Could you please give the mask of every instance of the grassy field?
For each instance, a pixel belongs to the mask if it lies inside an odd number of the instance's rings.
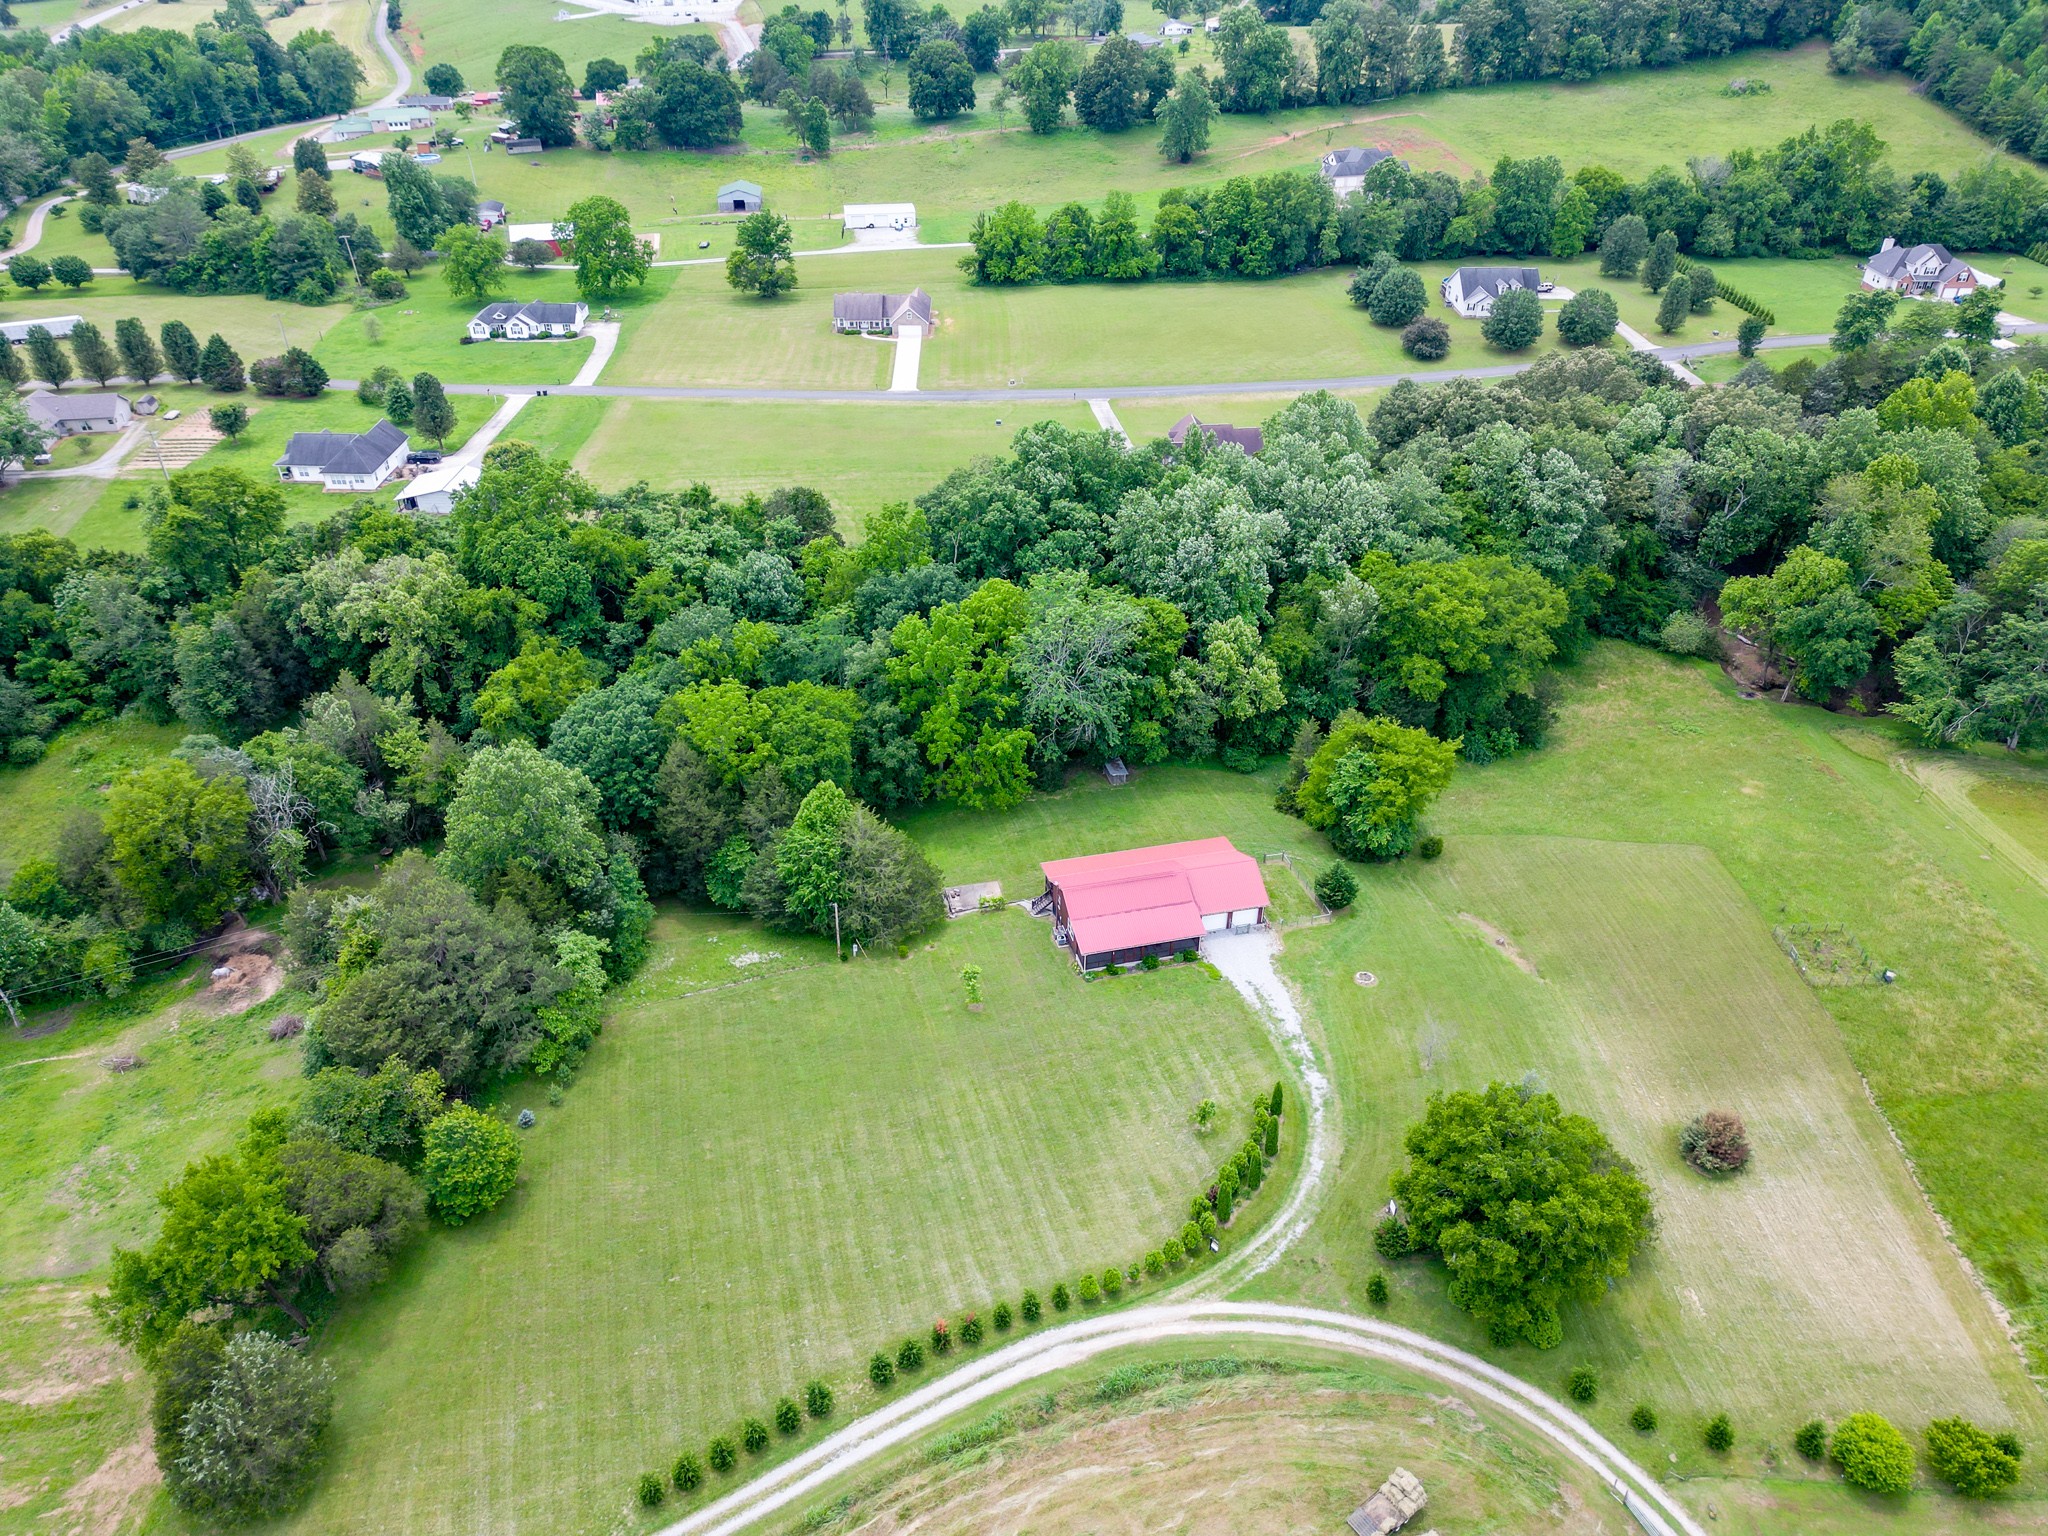
[[[1710,674],[1615,647],[1600,650],[1571,680],[1554,745],[1533,758],[1461,773],[1433,822],[1450,843],[1441,864],[1370,871],[1359,907],[1337,926],[1290,936],[1287,966],[1327,1031],[1345,1104],[1346,1166],[1316,1243],[1265,1281],[1272,1293],[1358,1300],[1401,1129],[1429,1090],[1531,1071],[1606,1126],[1652,1179],[1663,1215],[1659,1239],[1638,1273],[1605,1304],[1572,1317],[1556,1356],[1508,1350],[1502,1361],[1539,1381],[1585,1359],[1604,1381],[1595,1420],[1614,1433],[1639,1398],[1665,1413],[1663,1439],[1689,1473],[1709,1471],[1692,1431],[1698,1417],[1724,1408],[1735,1416],[1743,1475],[1798,1465],[1785,1451],[1797,1421],[1873,1406],[1911,1425],[1962,1404],[2038,1438],[2048,1418],[1990,1310],[1948,1253],[1863,1093],[1862,1073],[1967,1252],[2022,1322],[2038,1326],[2048,1231],[2038,1178],[2009,1177],[2040,1158],[2019,1127],[2043,1115],[2041,888],[2017,868],[1985,858],[1892,761],[1888,737],[1816,712],[1744,703]],[[1773,923],[1843,922],[1900,984],[1808,989],[1771,941]],[[1708,1185],[1675,1158],[1676,1127],[1709,1105],[1743,1112],[1760,1152],[1742,1180]],[[1444,1304],[1432,1269],[1402,1265],[1396,1315],[1456,1338],[1473,1330]],[[1383,978],[1370,992],[1348,980],[1360,968]]]
[[[573,456],[577,466],[599,486],[612,490],[643,479],[660,488],[705,482],[721,495],[735,496],[801,483],[824,489],[839,512],[841,534],[855,538],[867,515],[887,503],[913,500],[977,455],[1005,453],[1020,426],[1051,419],[1077,430],[1094,430],[1095,422],[1086,404],[1022,404],[1011,414],[998,405],[802,404],[644,400],[588,400],[550,397],[525,408],[511,434]],[[585,434],[572,448],[572,420]],[[590,404],[602,409],[585,425]],[[543,424],[531,431],[529,417]]]
[[[620,996],[603,1038],[559,1112],[539,1104],[519,1194],[489,1219],[421,1247],[392,1285],[344,1318],[332,1341],[342,1385],[333,1463],[295,1531],[601,1529],[621,1507],[630,1477],[816,1374],[832,1376],[850,1413],[866,1394],[854,1387],[867,1352],[944,1312],[976,1307],[1073,1269],[1133,1258],[1182,1215],[1188,1190],[1216,1154],[1187,1127],[1188,1108],[1204,1096],[1237,1106],[1278,1071],[1267,1036],[1226,985],[1190,967],[1089,987],[1049,945],[1046,928],[1016,912],[950,925],[908,959],[834,966],[828,946],[771,935],[734,920],[668,913],[660,921],[654,962]],[[819,964],[706,994],[750,950]],[[986,969],[987,1011],[967,1013],[956,973],[969,960]]]
[[[384,94],[394,82],[390,64],[374,43],[372,29],[376,6],[372,0],[304,0],[300,7],[282,18],[265,16],[265,29],[280,46],[287,46],[296,35],[313,30],[325,30],[354,53],[366,76],[359,89],[359,99],[367,101]],[[191,32],[195,26],[211,19],[217,8],[210,0],[160,0],[109,18],[103,25],[114,32],[131,32],[147,28]]]
[[[1248,1529],[1294,1532],[1342,1529],[1344,1517],[1398,1464],[1417,1472],[1430,1496],[1422,1521],[1461,1531],[1542,1531],[1574,1536],[1622,1536],[1628,1519],[1592,1476],[1506,1416],[1484,1416],[1464,1404],[1447,1412],[1440,1390],[1393,1368],[1332,1353],[1233,1341],[1193,1342],[1120,1351],[990,1400],[874,1466],[805,1497],[796,1520],[865,1536],[904,1530],[1089,1532],[1104,1536],[1170,1531],[1189,1536],[1226,1536]],[[1144,1373],[1139,1390],[1105,1400],[1105,1377],[1133,1368]],[[947,1452],[953,1436],[969,1437],[968,1448]]]
[[[74,729],[54,739],[42,760],[28,767],[0,767],[0,802],[7,810],[0,818],[0,881],[4,881],[26,859],[49,853],[64,822],[78,809],[99,809],[104,799],[102,787],[114,779],[171,751],[185,735],[184,726],[123,721]]]
[[[108,1341],[85,1307],[113,1244],[145,1241],[155,1226],[154,1192],[190,1159],[226,1147],[250,1112],[282,1097],[299,1072],[296,1046],[269,1042],[261,1022],[287,1003],[282,997],[248,1015],[216,1018],[191,998],[205,977],[203,960],[139,987],[126,998],[32,1017],[32,1037],[0,1037],[0,1361],[0,1500],[13,1529],[108,1533],[138,1529],[155,1494],[146,1380],[133,1357]],[[146,1065],[120,1075],[102,1064],[114,1053],[140,1056]],[[5,789],[11,822],[25,784],[12,774]]]
[[[405,300],[367,310],[342,312],[320,342],[315,354],[334,378],[360,379],[382,364],[396,368],[409,378],[418,371],[432,372],[447,382],[513,382],[543,385],[568,383],[591,353],[588,337],[524,344],[505,342],[467,343],[465,326],[480,306],[474,301],[453,299],[439,275],[429,269],[413,279]],[[575,301],[573,273],[548,271],[512,274],[501,297],[509,301]],[[619,305],[629,315],[649,308],[653,295],[637,295]],[[657,273],[649,285],[658,293],[665,285],[666,273]]]

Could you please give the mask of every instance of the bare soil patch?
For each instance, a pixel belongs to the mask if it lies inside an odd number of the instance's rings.
[[[1508,936],[1497,927],[1470,913],[1460,912],[1457,917],[1478,931],[1490,945],[1526,974],[1540,980],[1540,974],[1535,964],[1523,954]]]
[[[245,928],[224,937],[213,949],[214,962],[207,985],[193,1001],[195,1007],[208,1015],[223,1016],[242,1013],[272,997],[284,983],[284,970],[275,957],[279,944],[274,934],[262,929]]]

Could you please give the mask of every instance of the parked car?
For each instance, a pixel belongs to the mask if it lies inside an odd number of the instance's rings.
[[[440,463],[444,456],[442,452],[435,450],[421,450],[408,453],[406,463],[420,465],[431,465]]]

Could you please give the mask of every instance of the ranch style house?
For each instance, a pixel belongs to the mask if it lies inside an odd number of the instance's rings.
[[[1044,862],[1045,890],[1032,904],[1033,912],[1052,915],[1054,942],[1070,949],[1082,971],[1133,964],[1148,957],[1167,958],[1199,947],[1206,935],[1249,932],[1265,922],[1269,899],[1257,861],[1240,851],[1224,836]]]

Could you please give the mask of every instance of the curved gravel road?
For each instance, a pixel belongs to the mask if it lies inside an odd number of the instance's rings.
[[[1708,1536],[1704,1528],[1656,1479],[1561,1402],[1475,1356],[1398,1325],[1338,1312],[1276,1304],[1193,1302],[1148,1306],[1071,1323],[1027,1337],[945,1375],[854,1422],[804,1453],[661,1531],[655,1536],[732,1536],[992,1396],[1120,1348],[1171,1339],[1258,1339],[1302,1343],[1387,1361],[1453,1389],[1461,1396],[1519,1420],[1597,1476],[1653,1536]]]

